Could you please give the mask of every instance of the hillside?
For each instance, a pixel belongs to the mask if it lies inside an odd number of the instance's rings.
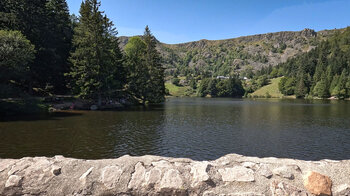
[[[330,97],[342,99],[349,98],[350,96],[350,26],[341,32],[337,33],[329,39],[318,44],[316,48],[295,58],[290,59],[286,62],[278,65],[278,70],[281,70],[281,75],[285,76],[280,83],[279,88],[284,95],[295,95],[300,98],[307,97],[329,98]]]
[[[208,76],[229,75],[237,73],[241,73],[241,75],[246,75],[253,70],[257,70],[263,67],[274,66],[286,61],[289,58],[308,51],[316,47],[321,40],[324,40],[332,35],[337,31],[343,31],[342,29],[338,30],[327,30],[316,32],[310,29],[305,29],[297,32],[288,31],[247,36],[224,40],[216,40],[214,41],[206,40],[177,44],[167,44],[159,42],[157,47],[163,58],[163,62],[166,69],[166,76],[173,76],[180,75],[187,76],[191,75],[195,76],[200,75]],[[120,45],[122,48],[127,44],[129,37],[120,37]]]
[[[251,94],[250,97],[257,98],[263,97],[266,98],[282,98],[283,96],[283,94],[279,91],[278,86],[279,83],[282,77],[278,77],[280,78],[275,78],[271,79],[270,83],[267,85],[260,88]]]

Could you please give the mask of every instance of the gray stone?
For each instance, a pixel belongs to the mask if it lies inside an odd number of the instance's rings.
[[[281,166],[283,167],[279,167],[273,170],[273,174],[274,174],[287,179],[292,180],[295,178],[294,173],[295,173],[300,170],[298,166]]]
[[[191,165],[191,170],[190,172],[193,176],[193,180],[191,186],[194,187],[199,185],[203,182],[205,182],[209,180],[210,178],[207,172],[209,170],[210,166],[207,161],[203,162],[195,162],[195,163]]]
[[[130,181],[128,185],[128,188],[131,189],[136,189],[141,187],[144,181],[145,177],[146,170],[142,163],[140,162],[138,162],[135,166],[135,172],[134,172]]]
[[[107,189],[112,189],[116,186],[119,181],[121,174],[122,176],[123,170],[118,166],[105,166],[101,171],[101,176],[99,180],[101,182],[102,182]]]
[[[6,182],[5,185],[6,188],[11,187],[19,187],[21,184],[21,182],[23,178],[22,176],[15,175],[11,175]]]
[[[266,164],[262,164],[264,165],[261,165],[258,171],[259,174],[267,178],[271,178],[273,175],[273,173],[272,172]]]
[[[253,182],[255,179],[253,170],[240,166],[234,166],[236,167],[229,168],[219,169],[219,172],[222,177],[222,180],[226,182],[235,182],[233,181],[242,182]]]
[[[226,194],[222,193],[217,193],[213,191],[205,191],[203,194],[203,196],[265,196],[265,194],[259,193],[250,192],[246,192],[230,193]]]
[[[6,160],[1,162],[0,163],[0,173],[6,170],[7,169],[12,168],[10,167],[14,164],[14,160]]]
[[[307,161],[288,159],[247,157],[232,154],[213,161],[197,161],[155,156],[146,156],[138,157],[124,156],[116,159],[94,160],[82,160],[62,157],[48,158],[44,157],[34,158],[25,158],[17,160],[0,159],[0,165],[3,170],[0,174],[0,195],[105,195],[208,195],[221,195],[226,196],[247,195],[307,195],[299,167],[303,168],[304,172],[311,169],[330,177],[334,181],[332,190],[333,195],[349,195],[350,173],[350,160],[344,160],[339,162]],[[53,168],[61,167],[61,174],[55,177]],[[287,176],[288,172],[295,176],[294,180],[287,180],[282,176]],[[280,176],[270,174],[275,170]],[[253,167],[253,169],[247,168],[243,166]],[[271,180],[264,177],[274,178]]]
[[[26,160],[21,160],[17,162],[13,165],[12,166],[10,170],[8,172],[8,176],[16,174],[18,171],[22,171],[27,168],[30,167],[31,164],[32,163]]]
[[[292,185],[285,182],[273,181],[270,186],[270,191],[271,189],[272,196],[308,196],[309,194],[305,191],[303,189],[297,188],[298,187]]]
[[[350,186],[347,184],[343,184],[338,186],[337,186],[333,188],[334,192],[333,190],[334,194],[332,195],[337,196],[350,196]]]
[[[183,188],[183,181],[181,177],[181,175],[179,171],[174,169],[170,169],[166,171],[163,177],[160,182],[160,190],[178,190]]]
[[[155,184],[159,183],[161,179],[162,173],[163,173],[161,169],[157,168],[152,168],[150,171],[145,174],[145,183],[142,185],[148,188],[151,188],[155,186]]]

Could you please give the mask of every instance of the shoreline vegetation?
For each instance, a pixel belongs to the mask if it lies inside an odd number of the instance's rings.
[[[28,114],[59,110],[82,109],[86,110],[109,109],[118,109],[132,105],[160,104],[169,96],[253,98],[274,98],[337,99],[348,100],[350,96],[350,27],[337,30],[327,30],[318,32],[308,29],[298,32],[282,32],[217,41],[200,40],[202,41],[173,45],[163,44],[156,39],[146,25],[143,36],[125,37],[117,37],[117,30],[112,22],[100,8],[101,2],[97,0],[82,0],[79,16],[70,15],[66,0],[44,0],[40,2],[8,0],[2,0],[0,4],[0,59],[6,59],[0,62],[0,116],[5,115]]]

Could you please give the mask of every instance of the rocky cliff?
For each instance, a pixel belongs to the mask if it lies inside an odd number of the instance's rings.
[[[215,195],[243,195],[247,196],[262,195],[350,195],[350,160],[336,161],[331,160],[309,161],[286,159],[246,157],[234,154],[230,154],[213,161],[195,161],[183,158],[170,158],[154,156],[133,157],[124,156],[117,159],[95,160],[81,160],[56,156],[52,158],[40,157],[15,160],[11,159],[0,159],[0,195],[204,195],[208,196]]]

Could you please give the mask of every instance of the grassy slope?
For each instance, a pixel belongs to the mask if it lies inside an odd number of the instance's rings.
[[[173,84],[169,82],[167,82],[166,81],[165,86],[169,91],[170,95],[175,96],[184,96],[186,91],[189,87],[176,86]]]
[[[261,88],[257,90],[250,95],[253,97],[264,97],[268,94],[267,93],[271,95],[272,98],[282,98],[283,96],[283,94],[279,91],[278,86],[279,83],[282,77],[277,78],[271,79],[271,83],[268,85],[264,86]]]

